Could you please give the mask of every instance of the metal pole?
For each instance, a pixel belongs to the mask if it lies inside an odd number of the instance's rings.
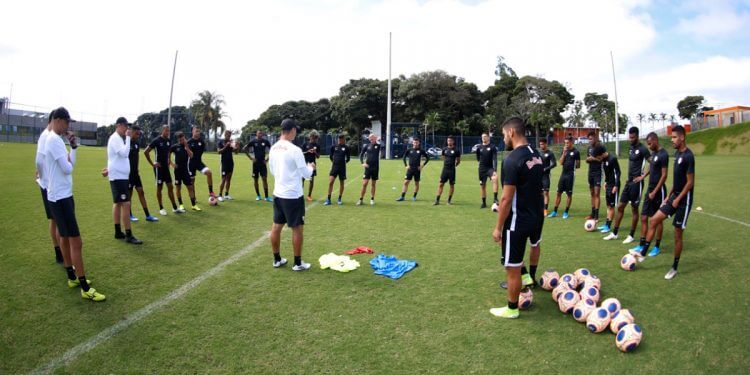
[[[619,150],[619,108],[616,83],[615,72],[613,57],[612,51],[610,51],[613,78],[615,98],[615,152],[618,158],[620,153]]]
[[[173,68],[173,72],[170,91],[170,97],[169,101],[168,114],[167,125],[171,126],[171,112],[172,104],[173,92],[174,82],[178,52],[176,49],[175,56],[174,64]]]
[[[391,126],[391,122],[392,112],[391,114],[392,94],[391,72],[392,64],[392,34],[393,33],[389,32],[389,56],[388,67],[387,106],[386,131],[386,159],[392,159],[391,148],[392,141]]]

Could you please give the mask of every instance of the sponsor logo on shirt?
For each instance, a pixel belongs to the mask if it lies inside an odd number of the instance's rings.
[[[528,169],[532,169],[534,166],[535,165],[542,165],[543,163],[540,157],[534,157],[530,160],[526,161],[526,166],[527,164]]]

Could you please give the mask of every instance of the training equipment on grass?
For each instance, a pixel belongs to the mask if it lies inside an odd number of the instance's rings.
[[[556,287],[558,286],[560,277],[558,273],[553,269],[549,269],[544,272],[539,280],[539,284],[541,288],[548,291],[552,291]]]
[[[327,254],[323,255],[319,258],[320,269],[330,269],[341,272],[349,272],[356,269],[360,267],[360,263],[357,261],[352,259],[348,256],[344,255],[339,255],[332,253]]]
[[[218,202],[217,198],[213,196],[209,196],[208,201],[209,205],[214,206],[215,206],[219,203]]]
[[[574,272],[574,276],[575,276],[577,280],[579,285],[583,284],[584,281],[587,276],[591,275],[590,271],[588,269],[584,268],[579,268]]]
[[[637,262],[635,257],[631,254],[626,254],[621,258],[620,265],[622,269],[627,271],[631,271],[635,270]]]
[[[589,314],[586,320],[586,324],[588,329],[593,333],[597,333],[601,332],[608,327],[611,319],[608,310],[602,307],[599,307]]]
[[[593,219],[589,219],[584,222],[584,228],[587,232],[591,232],[595,230],[596,228],[596,221]]]
[[[590,285],[596,287],[596,288],[601,290],[601,281],[597,276],[593,275],[588,275],[584,280],[584,287],[588,285]]]
[[[419,265],[416,261],[406,260],[400,260],[393,256],[383,254],[379,254],[369,262],[376,275],[381,275],[394,279],[398,279]]]
[[[578,285],[578,281],[576,277],[572,274],[568,273],[561,276],[560,281],[561,284],[566,284],[570,287],[569,288],[574,290],[577,289]]]
[[[630,324],[626,325],[617,332],[616,339],[616,345],[618,349],[624,352],[630,352],[638,347],[642,339],[642,331],[640,326],[636,324]]]
[[[560,295],[558,298],[558,306],[561,312],[567,314],[572,312],[576,304],[579,302],[580,298],[579,294],[573,290],[568,290]]]
[[[560,295],[564,292],[572,290],[568,285],[569,284],[561,283],[559,285],[552,290],[552,296],[554,301],[557,302],[559,298]]]
[[[591,285],[587,285],[585,283],[583,287],[580,292],[580,295],[582,299],[590,299],[594,301],[594,302],[598,302],[600,299],[600,294],[599,290],[595,287]]]
[[[491,207],[493,213],[494,212],[498,212],[499,207],[497,203],[493,203]]]
[[[602,302],[600,306],[601,307],[605,308],[610,313],[610,317],[613,317],[616,313],[620,311],[621,307],[621,305],[618,299],[614,298],[608,298],[603,301]]]
[[[700,206],[696,208],[696,211],[700,211],[699,212],[703,211],[702,206],[701,208]]]
[[[581,299],[574,307],[572,314],[575,320],[582,323],[585,323],[589,314],[596,309],[596,302],[590,299]]]
[[[619,332],[619,330],[625,326],[625,325],[634,323],[634,318],[631,312],[627,309],[622,309],[612,317],[610,324],[610,331],[615,334]]]
[[[526,288],[520,292],[518,303],[519,308],[524,310],[530,308],[533,304],[533,300],[534,296],[532,291],[530,288]]]

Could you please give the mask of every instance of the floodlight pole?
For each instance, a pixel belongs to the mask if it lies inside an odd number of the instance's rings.
[[[613,57],[612,51],[610,51],[612,70],[613,76],[615,103],[615,153],[618,158],[620,153],[619,150],[619,114],[617,90]]]
[[[170,94],[168,113],[167,125],[171,127],[171,113],[172,105],[173,91],[177,60],[178,54],[178,50],[176,50],[175,54],[175,58],[174,62],[172,79],[171,83]]]
[[[386,159],[391,159],[392,156],[391,143],[392,145],[391,124],[392,112],[391,114],[392,96],[391,70],[392,66],[391,64],[392,58],[391,59],[392,51],[392,34],[393,33],[389,32],[389,58],[388,65],[387,106],[386,131]]]

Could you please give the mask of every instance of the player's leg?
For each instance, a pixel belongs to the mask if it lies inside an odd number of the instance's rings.
[[[566,202],[566,206],[563,216],[564,219],[568,217],[570,208],[572,204],[573,195],[572,191],[567,191],[566,193],[567,197]]]
[[[342,203],[342,198],[344,191],[345,183],[345,179],[346,179],[345,175],[341,175],[339,178],[339,193],[337,202],[340,206]]]
[[[161,179],[159,172],[159,168],[155,167],[154,169],[154,173],[156,181],[157,188],[156,189],[156,193],[157,201],[159,205],[160,213],[162,215],[166,215],[166,210],[164,210],[163,203],[162,194],[162,190],[164,183]]]
[[[631,212],[632,214],[630,231],[628,236],[623,243],[629,243],[634,240],[634,236],[636,231],[640,216],[639,207],[639,203],[640,202],[636,201],[631,204]]]
[[[497,174],[493,172],[493,173],[491,177],[490,178],[492,182],[493,194],[493,203],[498,203],[499,178]]]
[[[259,171],[256,170],[257,166],[254,165],[253,170],[252,178],[253,178],[255,193],[256,191],[256,201],[259,201],[261,198],[261,196],[259,188]]]
[[[61,264],[65,263],[62,255],[62,251],[60,245],[60,241],[56,223],[54,219],[48,219],[48,229],[55,253],[56,262]]]
[[[175,183],[175,188],[176,192],[177,200],[179,204],[179,208],[173,210],[176,212],[182,209],[184,209],[183,205],[182,194],[182,188],[183,182],[179,180],[181,179],[177,176],[177,180]]]
[[[331,197],[333,189],[334,184],[336,179],[336,175],[335,171],[332,170],[330,174],[329,175],[329,181],[327,194],[327,198],[324,204],[325,205],[330,205],[331,203]]]
[[[225,198],[230,200],[232,199],[229,192],[230,192],[231,183],[233,175],[233,171],[230,171],[226,173],[226,175]]]
[[[374,202],[376,194],[376,188],[378,177],[376,173],[374,176],[371,176],[371,200],[370,204],[374,206]]]
[[[284,226],[284,224],[273,223],[271,228],[270,239],[272,251],[274,258],[274,267],[277,268],[287,263],[286,259],[282,258],[280,255],[280,246],[281,232]]]
[[[449,194],[447,202],[450,205],[452,202],[452,198],[454,194],[455,188],[455,176],[454,174],[453,179],[449,180]]]
[[[223,166],[221,172],[221,177],[219,199],[222,200],[223,200],[224,193],[224,189],[226,184],[227,178],[226,172],[223,170]]]
[[[359,199],[357,203],[357,205],[361,205],[363,203],[363,199],[366,192],[367,187],[369,182],[369,179],[367,178],[363,178],[361,187]]]
[[[668,272],[665,276],[665,279],[670,280],[674,278],[677,274],[677,270],[682,250],[683,250],[683,234],[684,230],[681,226],[676,226],[674,233],[674,255],[673,262],[672,266]]]
[[[443,192],[444,182],[441,177],[441,181],[439,183],[436,194],[436,198],[434,204],[435,205],[439,205],[439,203],[441,196]]]
[[[553,210],[547,217],[552,218],[556,217],[557,215],[559,206],[561,202],[562,195],[563,191],[558,190],[556,194]]]
[[[656,233],[656,228],[669,216],[660,209],[650,219],[647,233],[646,238],[640,251],[638,251],[635,249],[631,249],[630,253],[634,255],[639,262],[643,261],[645,256]]]
[[[158,221],[158,218],[151,216],[148,207],[147,201],[145,195],[145,193],[142,186],[140,187],[135,187],[135,189],[138,195],[140,203],[144,212],[146,216],[146,220],[149,221]],[[131,212],[132,210],[132,202],[131,204]]]
[[[121,229],[121,209],[122,209],[121,205],[117,203],[113,203],[112,208],[112,215],[115,229],[114,238],[121,239],[125,238],[125,236]]]
[[[197,205],[197,201],[195,191],[195,185],[191,184],[186,186],[187,188],[191,203],[191,206],[194,211],[202,211],[200,207]]]
[[[480,208],[485,208],[487,207],[486,202],[486,184],[488,177],[487,172],[480,169],[478,173],[479,174],[480,190],[480,195],[482,202]]]
[[[414,183],[415,185],[415,189],[413,195],[413,200],[416,201],[416,198],[419,191],[421,178],[420,177],[419,173],[418,171],[415,175]]]
[[[212,176],[213,176],[212,172],[209,167],[205,167],[200,171],[206,176],[207,180],[207,185],[209,192],[209,196],[215,196],[215,194],[213,190],[213,180]]]
[[[618,203],[615,215],[614,226],[611,232],[603,239],[608,240],[613,240],[618,238],[619,228],[624,215],[625,208],[628,203],[628,199],[630,186],[627,182],[620,197],[620,202]]]
[[[312,196],[314,185],[315,180],[315,176],[313,175],[310,180],[309,182],[308,201],[312,201]]]
[[[262,179],[264,194],[266,200],[269,201],[270,197],[269,196],[269,191],[267,178],[267,174],[265,173],[261,175]]]

